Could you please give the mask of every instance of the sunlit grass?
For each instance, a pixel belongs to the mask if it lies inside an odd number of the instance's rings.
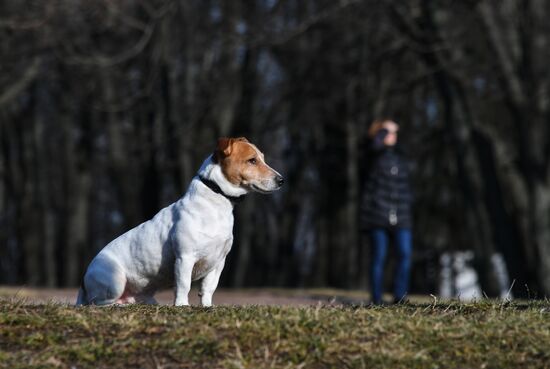
[[[130,367],[161,368],[543,368],[550,367],[550,303],[546,301],[504,303],[489,301],[467,304],[455,302],[445,303],[395,305],[384,307],[343,307],[339,306],[293,307],[251,306],[247,307],[181,308],[166,306],[88,307],[77,308],[58,304],[30,305],[21,300],[0,300],[0,366],[7,368],[75,367],[80,368],[126,368]]]

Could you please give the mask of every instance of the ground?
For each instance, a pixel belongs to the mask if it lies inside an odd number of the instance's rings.
[[[44,302],[52,297],[39,291],[22,290],[14,297],[13,290],[0,289],[0,323],[0,368],[258,368],[519,368],[550,368],[550,301],[521,301],[507,302],[486,300],[475,303],[441,302],[434,298],[426,301],[387,306],[354,305],[353,301],[360,300],[361,293],[329,290],[301,291],[268,290],[218,291],[218,306],[214,308],[158,306],[75,307],[61,302]],[[53,301],[74,301],[74,291],[60,291]],[[266,305],[253,305],[259,301]]]
[[[321,304],[360,304],[369,302],[369,294],[363,291],[350,291],[330,289],[309,289],[305,290],[269,288],[265,289],[218,289],[214,294],[213,301],[215,305],[279,305],[304,306]],[[50,302],[68,304],[75,304],[78,289],[68,288],[64,289],[38,288],[0,286],[0,297],[15,298],[24,300],[28,303],[46,303]],[[173,304],[174,295],[172,290],[160,291],[155,297],[160,304],[165,305]],[[191,305],[198,305],[199,301],[197,290],[193,289],[189,296]],[[421,297],[412,297],[417,301]]]

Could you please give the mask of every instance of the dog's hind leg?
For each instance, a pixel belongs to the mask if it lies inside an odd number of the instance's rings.
[[[114,303],[118,303],[123,295],[128,295],[126,290],[126,275],[118,263],[106,257],[98,256],[92,261],[84,278],[84,282],[87,294],[87,303],[95,305],[109,305]],[[127,299],[129,296],[125,296]]]

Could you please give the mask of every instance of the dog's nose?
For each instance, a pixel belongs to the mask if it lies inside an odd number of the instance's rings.
[[[284,183],[284,178],[282,176],[278,175],[275,180],[279,187],[283,185]]]

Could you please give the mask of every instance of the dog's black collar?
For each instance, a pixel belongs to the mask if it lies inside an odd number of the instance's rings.
[[[208,188],[214,192],[223,196],[229,200],[234,204],[235,204],[239,203],[243,201],[246,195],[236,196],[230,196],[224,193],[217,183],[209,179],[199,176],[200,181],[208,187]]]

